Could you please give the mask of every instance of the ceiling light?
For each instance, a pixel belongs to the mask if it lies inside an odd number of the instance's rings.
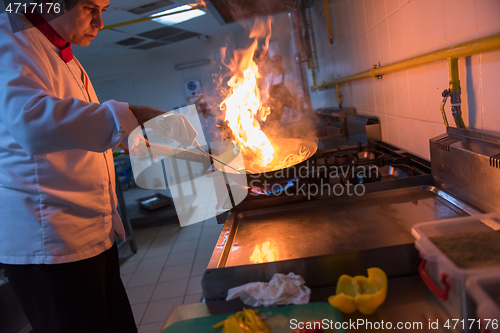
[[[181,11],[185,11],[177,14],[168,15],[154,19],[152,20],[165,25],[169,26],[173,25],[195,18],[206,14],[207,13],[199,9],[192,9],[192,7],[188,5],[183,5],[168,10],[156,13],[149,17],[153,17],[171,13]]]

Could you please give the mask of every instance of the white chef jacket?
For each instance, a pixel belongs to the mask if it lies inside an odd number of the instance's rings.
[[[95,256],[110,248],[114,242],[116,233],[123,238],[124,228],[116,209],[115,180],[112,151],[138,124],[126,103],[111,101],[100,104],[91,83],[88,86],[88,96],[81,78],[83,68],[76,58],[66,63],[62,59],[58,49],[35,26],[23,31],[23,25],[30,26],[29,22],[22,14],[12,15],[10,21],[6,14],[0,14],[0,262],[10,264],[51,264],[77,261]],[[12,33],[11,23],[18,32]]]
[[[269,94],[271,86],[279,84],[284,83],[286,87],[289,91],[292,96],[296,98],[304,97],[304,93],[300,81],[297,80],[292,73],[279,74],[273,71],[265,77],[263,84],[262,95],[262,99],[263,103],[267,103],[269,98]],[[301,119],[302,115],[294,110],[288,107],[284,107],[284,111],[280,121],[283,123],[288,123],[298,121]]]

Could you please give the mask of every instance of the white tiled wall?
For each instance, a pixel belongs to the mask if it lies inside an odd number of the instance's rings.
[[[312,9],[314,18],[313,26],[316,39],[318,61],[317,82],[319,83],[370,69],[374,63],[384,65],[410,57],[500,32],[500,0],[328,0],[335,42],[332,46],[329,42],[324,2],[316,0]],[[444,133],[445,129],[439,109],[442,91],[448,88],[448,67],[445,61],[398,72],[385,75],[382,80],[369,79],[356,81],[340,85],[344,106],[354,106],[359,113],[379,116],[381,121],[384,140],[429,159],[428,139],[434,136]],[[466,122],[472,128],[500,132],[500,50],[459,59],[460,78],[462,89],[462,108]],[[314,108],[338,106],[334,88],[311,93]],[[453,124],[449,102],[446,107],[449,123]]]

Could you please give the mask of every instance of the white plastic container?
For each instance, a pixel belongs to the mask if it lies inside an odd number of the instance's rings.
[[[485,276],[475,276],[468,279],[466,283],[466,289],[468,294],[472,299],[475,304],[475,309],[476,318],[480,320],[483,325],[481,328],[481,332],[500,333],[500,272],[499,268],[496,273]]]
[[[459,267],[446,256],[438,248],[429,238],[464,232],[475,232],[500,230],[500,212],[495,213],[436,221],[416,224],[412,229],[412,233],[416,240],[415,245],[422,258],[422,262],[419,268],[419,272],[423,280],[431,291],[435,294],[440,301],[448,314],[450,319],[455,319],[462,320],[475,319],[475,304],[466,293],[465,286],[467,279],[474,276],[480,276],[493,274],[500,271],[500,266],[496,266],[485,268],[464,269]],[[470,331],[467,326],[461,331]]]

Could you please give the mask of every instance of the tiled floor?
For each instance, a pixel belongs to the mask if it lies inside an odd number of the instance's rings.
[[[122,280],[127,290],[134,314],[140,333],[159,333],[173,305],[201,302],[202,295],[201,280],[222,228],[214,218],[182,228],[178,224],[168,221],[158,223],[134,230],[138,247],[137,254],[132,254],[128,245],[122,246],[120,250]],[[127,202],[133,201],[132,197],[152,194],[146,190],[132,189],[123,192]]]

